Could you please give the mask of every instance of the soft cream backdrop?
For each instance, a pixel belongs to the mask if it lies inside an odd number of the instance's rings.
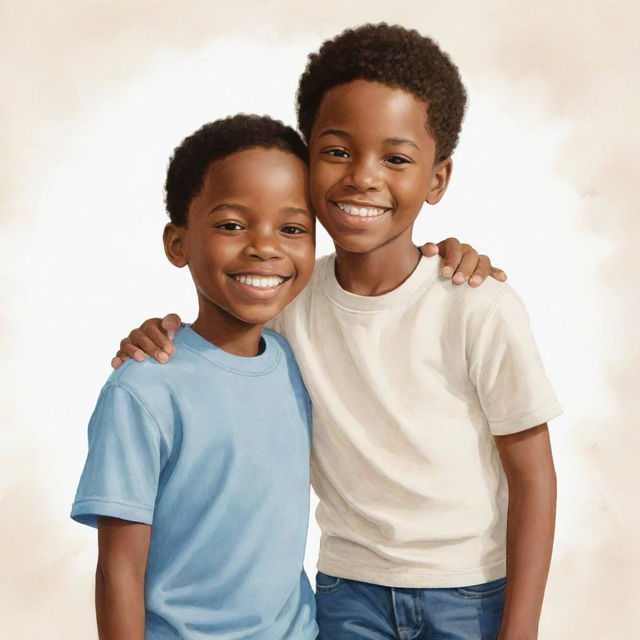
[[[527,2],[488,1],[320,2],[167,2],[75,0],[35,3],[4,0],[0,5],[2,96],[0,103],[0,219],[2,226],[2,445],[0,451],[0,616],[3,638],[78,640],[95,637],[91,594],[96,535],[71,522],[67,515],[85,452],[85,425],[119,338],[145,317],[175,310],[188,320],[195,309],[188,274],[169,267],[161,250],[163,172],[172,147],[202,123],[239,110],[269,113],[293,123],[293,93],[307,53],[344,27],[382,19],[417,28],[436,37],[461,68],[471,99],[450,192],[438,208],[425,210],[416,231],[416,241],[458,235],[491,255],[526,299],[545,362],[566,411],[552,426],[560,489],[557,543],[541,630],[543,640],[626,640],[640,638],[639,615],[638,403],[640,346],[637,338],[638,204],[640,90],[638,85],[640,14],[637,3],[571,0]],[[311,574],[319,532],[311,525],[307,566]],[[331,244],[321,235],[319,252],[328,253]]]

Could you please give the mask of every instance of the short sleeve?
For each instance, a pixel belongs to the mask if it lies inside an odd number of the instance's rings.
[[[162,464],[166,448],[157,425],[147,409],[128,389],[112,382],[103,389],[89,424],[89,450],[70,516],[78,522],[97,527],[97,515],[108,516],[152,525],[155,501]]]
[[[506,435],[525,430],[544,423],[561,414],[562,410],[546,375],[539,352],[534,340],[526,310],[521,298],[511,289],[501,296],[487,314],[474,341],[469,360],[469,376],[475,387],[491,432],[495,435]]]

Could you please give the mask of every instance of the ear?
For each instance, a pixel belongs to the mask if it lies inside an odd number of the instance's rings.
[[[448,158],[435,165],[433,171],[429,189],[427,193],[426,200],[427,203],[433,205],[437,204],[443,196],[447,188],[452,171],[452,158],[448,156]]]
[[[180,226],[173,223],[169,223],[164,227],[163,238],[165,253],[168,259],[173,265],[181,268],[187,265],[188,261],[186,252],[185,239],[186,227]]]

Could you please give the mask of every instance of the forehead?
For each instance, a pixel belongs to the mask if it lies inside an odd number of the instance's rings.
[[[265,211],[290,206],[307,208],[307,188],[308,178],[306,164],[292,153],[274,148],[250,148],[215,161],[210,164],[204,177],[201,190],[192,201],[189,208],[190,215],[208,211],[217,204],[232,202]]]
[[[369,137],[390,138],[410,137],[419,139],[424,143],[432,139],[427,126],[427,107],[426,103],[407,91],[376,82],[363,80],[354,81],[334,87],[327,92],[323,98],[313,128],[311,137],[321,135],[325,129],[336,129]]]
[[[243,150],[221,159],[213,161],[209,166],[206,173],[204,183],[205,188],[225,191],[238,188],[250,191],[255,186],[263,187],[270,185],[276,188],[303,189],[306,175],[306,166],[299,158],[292,153],[276,148],[266,148],[258,147]]]

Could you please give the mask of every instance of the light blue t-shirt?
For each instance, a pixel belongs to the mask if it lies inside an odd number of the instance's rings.
[[[186,326],[175,335],[175,353],[168,364],[127,362],[111,375],[102,391],[89,425],[89,450],[71,514],[76,521],[96,527],[97,514],[152,525],[145,586],[146,639],[310,640],[316,637],[314,596],[303,568],[309,504],[310,403],[291,351],[283,336],[265,329],[262,353],[254,357],[234,356],[216,347]]]

